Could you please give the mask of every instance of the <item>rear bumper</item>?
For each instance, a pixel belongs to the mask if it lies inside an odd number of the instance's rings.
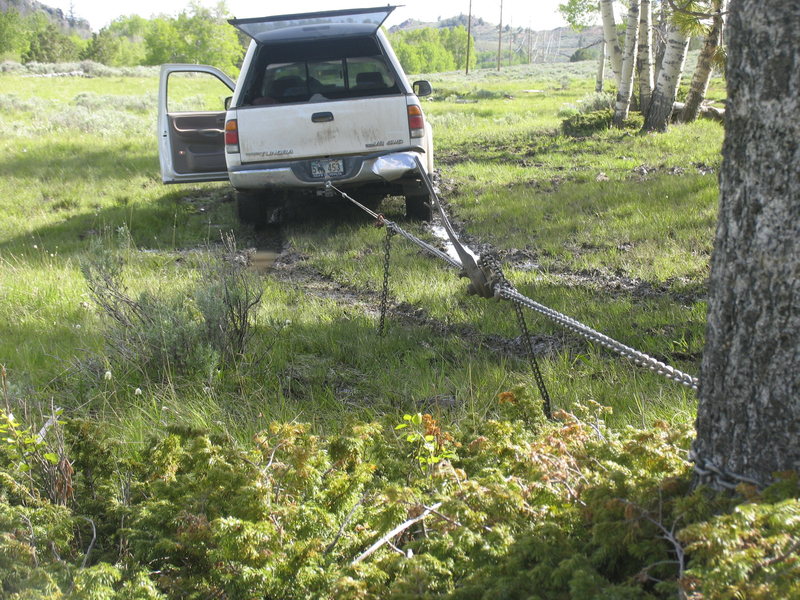
[[[257,189],[270,188],[293,189],[306,189],[325,188],[325,178],[313,178],[310,174],[310,160],[301,161],[284,161],[266,164],[229,166],[229,176],[231,184],[237,189]],[[358,185],[383,182],[390,183],[413,177],[416,170],[415,157],[421,157],[421,153],[409,151],[344,158],[345,172],[341,177],[330,178],[331,182],[337,185]]]

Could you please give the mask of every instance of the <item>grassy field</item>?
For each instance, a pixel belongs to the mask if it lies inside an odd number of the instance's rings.
[[[692,487],[688,454],[696,395],[530,314],[527,319],[557,420],[545,421],[511,305],[467,296],[465,279],[396,236],[392,244],[388,335],[377,336],[385,234],[354,209],[317,205],[273,231],[257,232],[238,226],[232,189],[222,184],[166,187],[160,183],[155,128],[158,73],[150,68],[119,71],[93,65],[94,77],[36,77],[15,68],[0,75],[0,400],[0,593],[15,600],[38,598],[317,598],[366,599],[539,597],[544,598],[671,598],[700,591],[708,597],[797,597],[797,564],[787,560],[797,536],[797,479],[782,480],[772,489],[720,496]],[[674,126],[665,134],[640,136],[635,126],[572,137],[561,134],[561,119],[605,99],[592,96],[594,65],[586,63],[429,76],[438,92],[423,105],[435,131],[439,184],[456,227],[475,250],[498,254],[511,281],[525,294],[688,372],[697,373],[703,345],[708,261],[713,240],[722,127],[708,122]],[[417,235],[440,244],[430,226],[404,221],[402,200],[388,199],[383,213]],[[268,273],[243,268],[255,258],[250,248],[280,250]],[[220,100],[201,96],[190,78],[185,83],[186,106]],[[714,79],[710,96],[722,97],[722,82]]]
[[[399,241],[393,245],[391,295],[400,316],[390,316],[390,334],[383,340],[375,335],[376,304],[382,278],[382,234],[359,215],[296,219],[282,229],[284,245],[333,290],[315,295],[288,281],[267,274],[252,355],[268,350],[255,369],[244,360],[229,371],[213,361],[181,373],[171,367],[145,377],[135,365],[114,365],[112,383],[100,379],[86,364],[113,365],[106,346],[107,325],[92,301],[80,268],[102,245],[125,257],[124,279],[132,290],[174,298],[198,283],[200,266],[219,244],[221,232],[234,230],[242,247],[254,244],[252,232],[237,229],[231,192],[225,185],[166,187],[160,184],[154,131],[157,79],[154,74],[135,77],[59,78],[3,75],[2,150],[0,245],[0,359],[20,394],[57,398],[58,404],[75,410],[100,409],[126,437],[172,422],[196,423],[248,435],[274,418],[310,420],[323,428],[345,411],[370,415],[427,406],[444,397],[448,420],[467,413],[490,414],[496,395],[513,379],[531,383],[525,361],[518,358],[519,334],[511,307],[465,296],[463,279]],[[707,122],[675,127],[661,136],[639,136],[632,130],[609,130],[580,140],[558,134],[559,114],[589,93],[593,81],[580,71],[560,64],[557,71],[513,69],[497,74],[431,76],[438,92],[425,108],[436,132],[437,156],[445,197],[466,238],[478,248],[494,248],[506,262],[508,275],[523,292],[618,339],[695,373],[703,341],[705,280],[715,217],[721,127]],[[614,407],[616,423],[642,423],[657,418],[692,419],[694,394],[640,370],[531,316],[530,327],[547,352],[541,357],[546,381],[557,406],[568,408],[576,401],[591,399]],[[137,387],[166,411],[150,414],[132,394]],[[485,341],[499,335],[516,353],[502,352]],[[401,218],[401,203],[389,201],[384,208],[390,218]],[[362,299],[356,305],[339,297],[341,288]],[[427,227],[406,224],[414,233],[433,239]],[[221,372],[214,382],[197,371]],[[401,318],[407,311],[425,316],[414,320]]]

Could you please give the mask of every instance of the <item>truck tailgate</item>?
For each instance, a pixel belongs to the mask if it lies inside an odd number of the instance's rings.
[[[242,107],[237,112],[241,158],[242,163],[295,160],[314,157],[359,154],[372,151],[403,149],[410,145],[406,100],[403,95],[380,98],[371,97],[347,100],[312,102],[301,104]]]

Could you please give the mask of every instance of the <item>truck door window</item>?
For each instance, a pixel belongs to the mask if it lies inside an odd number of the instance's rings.
[[[209,73],[195,72],[173,72],[168,75],[167,88],[167,112],[171,113],[180,112],[217,112],[225,110],[225,99],[231,95],[231,89],[214,75]]]

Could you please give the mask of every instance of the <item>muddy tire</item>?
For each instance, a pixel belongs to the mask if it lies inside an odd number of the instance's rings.
[[[418,221],[430,221],[432,218],[432,208],[430,198],[426,193],[422,195],[405,195],[406,215],[407,219]]]
[[[258,230],[263,229],[266,225],[279,222],[283,206],[284,195],[261,190],[237,190],[237,210],[240,223],[249,225]]]

